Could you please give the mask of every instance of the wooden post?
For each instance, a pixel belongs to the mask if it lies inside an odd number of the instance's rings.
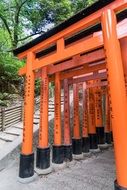
[[[69,97],[69,90],[68,79],[64,79],[64,154],[65,160],[67,160],[71,161],[72,159],[72,148],[71,140],[70,121],[70,112]]]
[[[55,110],[54,127],[54,138],[53,153],[53,157],[52,159],[53,163],[58,164],[62,164],[64,160],[64,148],[62,144],[61,127],[61,89],[60,78],[60,74],[59,72],[55,74]]]
[[[29,178],[33,176],[34,174],[34,156],[32,144],[33,144],[33,123],[34,105],[34,73],[32,70],[32,64],[34,60],[35,57],[33,53],[31,52],[29,52],[27,56],[27,62],[26,64],[27,70],[25,82],[25,90],[24,107],[24,111],[23,136],[22,148],[21,151],[20,160],[19,177],[24,179],[25,178]]]
[[[78,95],[79,88],[78,84],[73,84],[73,102],[74,112],[74,116],[73,114],[74,120],[73,118],[74,122],[73,135],[72,144],[73,154],[78,156],[77,158],[81,156],[82,158],[82,139],[80,133],[80,129],[79,114],[79,93]],[[75,157],[76,159],[76,156]]]
[[[86,82],[84,82],[83,85],[83,120],[82,135],[82,149],[83,153],[89,153],[90,145],[90,141],[88,133],[88,89],[86,89]]]
[[[105,123],[105,141],[107,144],[111,144],[112,140],[111,135],[112,137],[111,130],[111,124],[110,120],[111,122],[110,115],[110,110],[109,97],[107,88],[106,87],[105,94],[105,114],[106,112],[105,118],[106,116]]]
[[[95,101],[94,94],[94,90],[91,86],[88,90],[88,112],[89,118],[88,116],[89,125],[89,129],[90,145],[90,151],[94,152],[97,151],[97,152],[99,151],[98,146],[97,136],[96,131],[95,114]],[[88,84],[89,86],[89,84],[93,84],[93,81],[89,81]]]
[[[48,110],[49,92],[49,81],[47,73],[47,67],[43,67],[45,68],[42,68],[41,85],[40,105],[40,119],[39,136],[39,141],[37,150],[36,167],[39,169],[45,170],[46,175],[47,173],[48,172],[49,174],[50,160],[50,148],[48,144],[49,140],[48,141],[49,136],[48,123]],[[40,172],[43,174],[43,171]],[[47,172],[46,171],[47,168]]]
[[[95,106],[95,116],[96,130],[98,142],[99,145],[103,145],[105,143],[104,140],[104,130],[102,114],[102,92],[101,87],[95,87],[94,90]],[[100,80],[96,80],[93,82],[97,83],[95,82],[100,82]]]
[[[107,9],[102,15],[102,25],[104,41],[105,52],[106,56],[107,64],[108,77],[110,93],[110,98],[112,106],[112,126],[114,142],[115,153],[116,169],[116,173],[117,179],[115,182],[115,190],[127,189],[127,101],[125,84],[123,68],[121,53],[120,46],[117,36],[116,27],[116,16],[113,10]]]
[[[1,108],[1,112],[2,122],[2,131],[4,131],[5,127],[5,108]]]

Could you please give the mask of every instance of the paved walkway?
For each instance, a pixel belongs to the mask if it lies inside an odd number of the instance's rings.
[[[1,170],[6,167],[6,164],[7,166],[9,162],[10,164],[10,159],[13,155],[13,152],[17,151],[17,150],[21,144],[22,140],[22,136],[23,124],[24,123],[20,122],[16,124],[14,124],[10,127],[6,128],[3,132],[1,130],[0,133],[0,170]],[[54,117],[54,99],[52,98],[53,99],[49,99],[49,118],[48,116],[49,123],[50,125],[50,121],[52,121]],[[34,115],[34,123],[33,121],[34,127],[34,133],[38,131],[39,126],[40,114],[39,110],[37,110]],[[61,112],[63,112],[63,96],[61,96]]]
[[[0,151],[5,147],[12,143],[13,142],[17,139],[21,137],[22,135],[23,124],[22,122],[18,122],[20,123],[13,124],[9,127],[4,130],[5,131],[0,131]],[[49,109],[48,107],[49,113],[49,118],[48,116],[49,121],[53,119],[54,117],[54,99],[52,98],[53,99],[49,99]],[[37,110],[34,115],[34,123],[33,121],[35,132],[38,128],[38,126],[40,118],[40,114],[39,110]],[[63,96],[61,96],[61,111],[63,111]]]
[[[22,140],[22,123],[18,123],[7,129],[4,133],[4,138],[0,132],[0,145],[1,143],[0,150],[0,190],[9,190],[10,188],[13,190],[31,190],[29,189],[36,190],[114,190],[113,184],[115,177],[115,171],[113,154],[113,150],[111,149],[102,153],[97,154],[90,157],[81,161],[74,161],[70,164],[64,169],[58,171],[46,176],[39,177],[33,182],[29,184],[21,184],[17,181],[19,161],[19,146]],[[39,124],[39,112],[37,111],[34,118],[34,131],[37,131]],[[49,121],[54,118],[54,106],[52,101],[49,107],[50,112]],[[15,138],[11,140],[12,135]],[[18,148],[13,152],[17,146]],[[6,159],[1,160],[5,157]],[[63,106],[62,109],[63,111]]]
[[[9,190],[10,188],[13,190],[66,190],[114,190],[113,185],[113,184],[115,177],[115,171],[114,162],[113,151],[114,150],[110,149],[103,152],[81,161],[74,161],[67,167],[66,168],[56,172],[54,172],[49,175],[43,177],[39,177],[33,182],[29,184],[21,184],[17,182],[18,168],[19,163],[17,158],[13,159],[9,166],[5,169],[0,172],[0,190]]]

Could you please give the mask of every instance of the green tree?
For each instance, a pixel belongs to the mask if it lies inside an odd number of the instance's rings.
[[[11,52],[7,52],[6,50],[10,43],[9,37],[7,31],[0,29],[0,92],[3,92],[10,91],[14,92],[15,88],[14,84],[15,85],[18,85],[19,79],[18,75],[17,74],[18,70],[23,64],[24,63],[20,61],[16,58],[15,58]],[[5,36],[7,38],[8,40],[5,40]]]
[[[2,27],[8,32],[11,43],[11,48],[16,48],[18,44],[19,45],[25,40],[26,40],[35,35],[44,33],[49,25],[52,26],[58,24],[74,14],[75,13],[81,9],[89,5],[95,1],[96,0],[37,0],[2,0],[0,3],[0,26]]]
[[[17,74],[18,70],[23,64],[23,62],[17,60],[10,51],[23,43],[25,43],[33,38],[33,36],[42,34],[51,27],[52,27],[62,22],[74,14],[78,11],[94,2],[96,0],[2,0],[0,3],[0,92],[15,92],[15,87],[19,83],[20,79]],[[37,85],[39,88],[39,84],[37,81]]]
[[[87,7],[93,3],[97,1],[98,0],[72,0],[72,9],[75,14],[78,10],[79,11],[84,8]]]
[[[46,30],[46,26],[50,24],[57,24],[62,21],[66,19],[73,14],[71,8],[71,2],[68,0],[49,0],[51,1],[43,0],[37,0],[39,1],[31,0],[3,0],[0,4],[0,18],[1,20],[0,25],[8,32],[11,43],[11,48],[15,48],[23,41],[35,35],[44,33]]]
[[[68,0],[62,0],[58,1],[52,0],[49,1],[45,0],[37,0],[39,1],[31,0],[4,0],[0,2],[0,35],[0,92],[5,93],[3,92],[15,93],[17,84],[19,84],[20,80],[17,73],[19,69],[23,64],[23,63],[17,60],[13,55],[10,50],[15,48],[19,45],[20,45],[28,40],[33,39],[31,38],[35,35],[44,33],[47,29],[46,26],[48,25],[50,26],[58,23],[69,17],[71,13],[71,5]],[[37,83],[37,86],[39,86],[39,83]]]

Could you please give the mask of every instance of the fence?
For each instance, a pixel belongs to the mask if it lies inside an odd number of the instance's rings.
[[[17,123],[23,120],[23,103],[20,103],[19,105],[7,108],[1,108],[0,111],[0,131],[4,131],[7,127],[13,126],[12,125]],[[40,99],[38,98],[36,98],[35,103],[35,111],[39,109],[40,101]]]
[[[1,108],[0,113],[0,130],[2,130],[2,131],[6,128],[12,125],[13,124],[17,123],[22,120],[22,112],[23,108],[22,104],[8,108]]]
[[[23,120],[23,104],[24,106],[23,102],[19,104],[19,105],[8,108],[0,108],[0,131],[4,131],[7,127],[13,126],[12,125],[17,123]],[[37,97],[35,100],[35,111],[39,110],[40,108],[40,97]],[[49,99],[49,110],[50,112],[54,112],[54,101],[53,99]],[[61,104],[63,104],[63,96],[61,96]]]

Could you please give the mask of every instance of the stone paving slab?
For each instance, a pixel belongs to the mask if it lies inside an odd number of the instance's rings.
[[[19,160],[17,159],[13,160],[9,167],[5,169],[0,172],[0,180],[1,178],[0,189],[3,190],[9,190],[10,188],[14,190],[31,190],[29,189],[36,190],[114,190],[113,183],[114,183],[115,175],[114,153],[112,149],[111,149],[107,151],[106,151],[80,161],[74,161],[70,163],[72,164],[67,164],[66,168],[50,174],[46,176],[43,176],[39,177],[34,181],[28,184],[20,184],[17,180],[18,170]]]
[[[13,124],[12,127],[23,129],[23,123],[21,122],[15,124]]]
[[[0,135],[0,139],[6,141],[7,142],[11,142],[15,140],[16,136],[15,135],[7,134],[3,132],[1,132]]]
[[[18,151],[17,150],[21,144],[22,140],[22,136],[23,122],[19,122],[19,123],[14,124],[10,127],[5,130],[5,132],[0,132],[0,170],[4,168],[8,164],[10,157],[13,153],[14,151]],[[34,114],[34,133],[38,131],[39,127],[40,112],[41,111],[37,110],[36,111]],[[54,113],[50,112],[49,111],[49,116],[48,121],[52,120],[54,117]],[[62,105],[61,111],[63,110],[63,106]]]
[[[35,113],[34,119],[40,119],[40,115],[36,114]]]
[[[17,136],[13,134],[7,134],[3,132],[0,133],[1,135],[1,139],[0,139],[2,143],[0,146],[0,170],[6,167],[6,165],[8,165],[9,160],[14,151],[17,151],[18,147],[21,145],[22,141],[22,135],[23,123],[21,122],[16,124],[15,124],[11,127],[7,129],[7,130],[11,131],[12,129],[12,133],[16,132],[16,130],[18,134],[21,129],[21,132],[19,136]],[[39,127],[39,119],[34,119],[34,133],[38,131]],[[54,118],[54,114],[50,113],[49,120],[49,121]],[[36,111],[35,115],[39,114],[38,115],[40,114],[39,111]],[[7,143],[3,143],[3,141],[5,142]]]
[[[7,142],[3,140],[0,139],[0,149],[4,148],[3,147]]]
[[[19,148],[22,142],[22,135],[21,135],[17,137],[15,135],[15,139],[11,142],[9,142],[3,145],[0,150],[0,170],[4,168],[6,168],[6,167],[10,161],[11,156],[12,158],[13,153],[18,151],[19,153]],[[38,131],[39,127],[39,125],[34,125],[34,129],[33,131],[34,133]]]
[[[39,119],[35,119],[35,117],[33,123],[35,124],[39,124]]]
[[[6,133],[14,135],[18,135],[17,136],[22,134],[22,128],[9,127],[11,128],[8,128],[3,132]]]

